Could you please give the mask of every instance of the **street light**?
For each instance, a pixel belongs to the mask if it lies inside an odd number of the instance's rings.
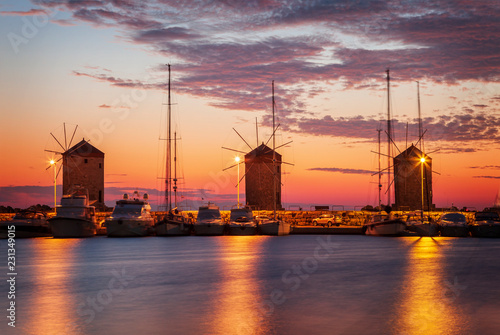
[[[56,211],[57,198],[56,191],[57,171],[56,166],[56,161],[52,160],[50,160],[50,165],[54,166],[53,167],[54,173],[54,211]]]
[[[239,198],[240,194],[239,190],[240,180],[240,171],[239,167],[240,163],[240,157],[238,156],[235,157],[235,161],[237,164],[238,174],[237,191],[237,207],[239,210],[240,202]]]
[[[423,155],[420,159],[421,165],[421,194],[422,198],[421,213],[421,218],[423,224],[424,222],[424,165],[426,161],[425,157]]]

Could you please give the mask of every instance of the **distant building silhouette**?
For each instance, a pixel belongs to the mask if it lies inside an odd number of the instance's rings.
[[[276,164],[273,167],[273,150],[263,143],[245,156],[245,177],[246,203],[254,209],[259,210],[273,210],[273,192],[276,192],[276,209],[281,211],[281,173],[282,155],[275,153]],[[276,185],[276,189],[274,191],[274,185]],[[276,183],[273,182],[276,177]]]
[[[99,150],[83,139],[78,143],[63,153],[63,194],[68,194],[75,185],[79,185],[87,189],[89,194],[89,202],[96,207],[100,207],[104,206],[104,153]]]
[[[422,184],[424,189],[424,210],[433,210],[435,206],[432,202],[432,158],[422,153],[417,147],[412,144],[409,148],[394,158],[394,179],[395,199],[394,210],[420,210],[422,207]],[[422,183],[421,164],[421,157],[425,158],[423,173],[423,183]]]

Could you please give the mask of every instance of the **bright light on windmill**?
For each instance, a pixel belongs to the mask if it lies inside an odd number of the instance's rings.
[[[239,163],[240,161],[240,157],[238,156],[235,157],[235,162]]]
[[[50,164],[53,165],[55,164],[55,161],[54,160],[50,160]]]
[[[426,161],[425,157],[421,157],[420,160],[421,163],[425,163]]]

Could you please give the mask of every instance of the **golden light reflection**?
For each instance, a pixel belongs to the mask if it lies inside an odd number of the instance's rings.
[[[30,325],[28,329],[22,329],[28,334],[67,334],[72,333],[73,325],[72,325],[75,308],[74,303],[68,291],[71,287],[72,275],[71,267],[75,260],[75,247],[81,241],[78,239],[56,239],[49,238],[45,239],[34,239],[33,248],[32,252],[37,255],[37,259],[41,262],[32,265],[33,269],[32,276],[34,285],[33,290],[34,294],[30,297],[30,301],[25,306],[30,309],[28,320],[23,324]]]
[[[222,257],[220,264],[223,276],[219,291],[215,293],[212,303],[212,312],[213,318],[206,329],[211,329],[206,333],[215,334],[266,334],[263,311],[259,310],[259,304],[263,299],[261,295],[261,288],[257,280],[258,276],[257,272],[262,244],[267,237],[259,236],[232,236],[219,239]]]
[[[414,239],[408,239],[410,243],[409,261],[405,277],[400,303],[396,313],[394,334],[418,335],[423,334],[457,334],[464,333],[468,318],[461,312],[461,308],[457,304],[457,298],[449,288],[450,280],[445,274],[443,252],[446,246],[441,244],[444,240],[428,237],[422,237]]]

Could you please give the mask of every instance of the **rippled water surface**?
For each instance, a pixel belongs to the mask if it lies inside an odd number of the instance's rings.
[[[0,272],[0,301],[3,312],[0,334],[412,334],[500,334],[500,239],[407,237],[391,238],[363,236],[292,236],[281,237],[249,236],[196,237],[163,238],[159,237],[114,239],[103,237],[83,239],[63,239],[41,238],[16,241],[16,330],[7,325],[7,240],[0,241],[0,255],[4,259]]]

